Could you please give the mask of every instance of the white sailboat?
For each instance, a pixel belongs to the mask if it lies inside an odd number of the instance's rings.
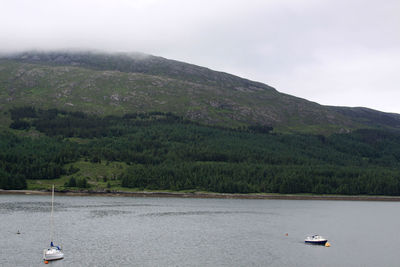
[[[50,248],[44,250],[43,253],[43,260],[46,261],[57,260],[62,259],[64,258],[64,254],[61,249],[60,246],[54,245],[53,241],[54,235],[54,221],[53,217],[54,203],[54,184],[52,187],[52,194],[51,211],[50,224],[51,230],[50,228],[51,236]]]

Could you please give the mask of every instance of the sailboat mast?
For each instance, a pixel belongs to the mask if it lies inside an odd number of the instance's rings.
[[[51,210],[51,216],[50,220],[51,230],[51,242],[53,242],[54,232],[54,222],[53,218],[54,202],[54,185],[53,183],[52,189],[52,193]]]

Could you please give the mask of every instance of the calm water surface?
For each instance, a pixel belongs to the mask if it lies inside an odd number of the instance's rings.
[[[270,200],[150,198],[112,197],[76,197],[56,196],[55,210],[56,236],[55,243],[62,244],[65,255],[65,260],[53,262],[46,266],[400,266],[400,203],[383,202]],[[42,259],[42,252],[49,244],[50,204],[50,196],[0,195],[0,266],[44,266]],[[303,244],[304,237],[315,232],[328,238],[331,244],[330,248]],[[21,234],[15,234],[19,230]]]

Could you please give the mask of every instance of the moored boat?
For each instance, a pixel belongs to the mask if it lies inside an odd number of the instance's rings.
[[[43,257],[44,260],[47,261],[63,259],[64,258],[64,254],[59,246],[54,246],[51,241],[51,247],[46,250],[44,250]]]
[[[51,211],[50,224],[50,236],[51,234],[50,240],[51,240],[49,248],[44,250],[43,253],[43,259],[46,263],[46,261],[59,260],[64,258],[64,254],[61,249],[60,246],[57,246],[53,244],[54,230],[54,221],[53,217],[54,207],[54,186],[53,184],[52,191]]]
[[[328,240],[325,238],[319,235],[311,235],[313,236],[309,236],[305,239],[305,243],[312,244],[320,245],[324,245],[326,244]]]

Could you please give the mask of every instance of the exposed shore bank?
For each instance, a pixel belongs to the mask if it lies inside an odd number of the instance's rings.
[[[210,193],[196,192],[192,193],[174,192],[151,192],[143,191],[135,192],[113,191],[57,191],[56,195],[75,196],[108,196],[113,197],[113,196],[136,197],[164,197],[187,198],[208,198],[231,199],[272,199],[295,200],[333,200],[356,201],[400,201],[400,196],[354,196],[332,195],[308,195],[286,194],[240,194],[218,193]],[[47,195],[52,193],[50,191],[20,190],[4,190],[0,189],[0,194],[13,194],[36,195]]]

